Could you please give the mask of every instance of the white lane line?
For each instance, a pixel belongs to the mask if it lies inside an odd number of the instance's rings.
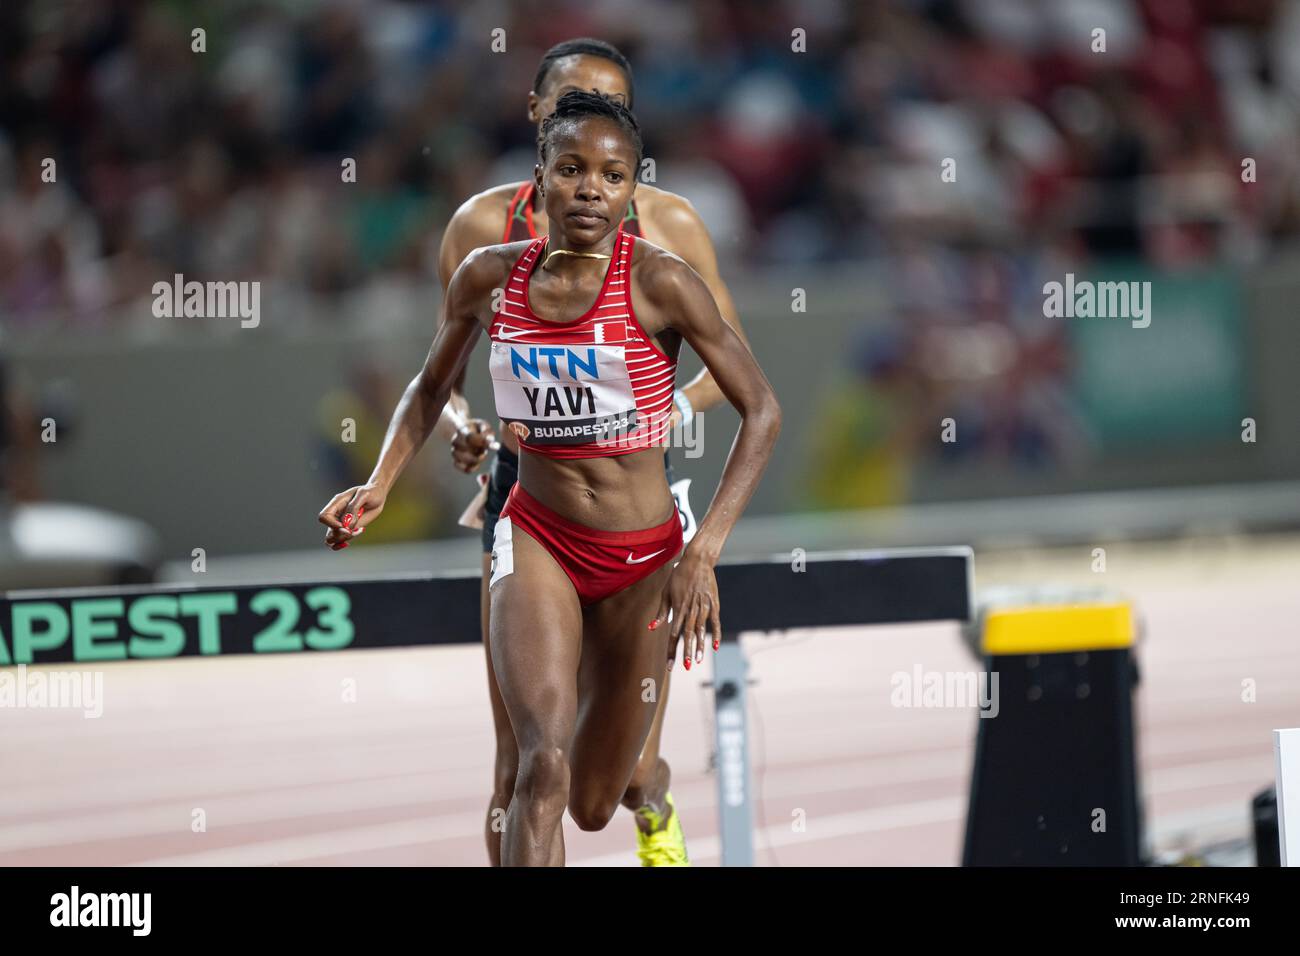
[[[1264,753],[1253,757],[1229,759],[1147,771],[1141,782],[1143,796],[1177,793],[1183,791],[1201,789],[1227,784],[1258,782],[1257,790],[1268,785],[1269,754]],[[1240,811],[1244,818],[1249,812],[1247,801],[1250,797],[1244,797]]]
[[[148,860],[134,866],[267,866],[291,861],[295,863],[350,853],[407,847],[481,832],[482,814],[464,814],[453,817],[430,817],[272,841],[252,845]],[[824,840],[843,836],[946,821],[957,818],[965,809],[965,800],[948,799],[910,803],[821,818],[811,816],[806,833],[793,833],[788,825],[770,827],[762,834],[773,846]],[[570,860],[570,865],[585,866],[635,865],[635,855],[627,851],[618,854]],[[693,857],[704,859],[718,856],[718,838],[704,837],[690,845]]]
[[[68,846],[91,841],[177,832],[188,834],[193,808],[203,807],[210,829],[302,818],[306,815],[364,811],[423,803],[435,795],[445,800],[472,796],[480,790],[455,785],[459,777],[432,773],[393,779],[379,786],[367,779],[287,788],[271,793],[209,797],[151,807],[82,814],[0,827],[0,852],[51,846]],[[960,750],[910,760],[886,774],[869,764],[816,768],[769,768],[764,772],[760,796],[765,804],[794,796],[803,801],[824,794],[947,779],[964,791],[969,766],[953,767]],[[1148,797],[1267,779],[1268,754],[1252,757],[1210,761],[1148,771],[1143,780],[1143,796]],[[679,795],[700,806],[711,803],[713,779],[703,776],[679,785]],[[470,833],[478,831],[483,819],[480,813]]]
[[[897,804],[826,817],[808,816],[806,832],[794,832],[788,822],[755,829],[754,840],[756,856],[767,846],[780,847],[965,818],[968,801],[963,797]],[[1144,797],[1221,784],[1259,779],[1260,759],[1221,761],[1155,772],[1154,782],[1144,790]],[[1163,838],[1176,829],[1183,829],[1207,816],[1217,824],[1229,811],[1228,806],[1220,805],[1213,808],[1183,814],[1151,830]],[[693,840],[688,837],[688,849],[693,860],[719,859],[721,854],[720,840],[716,835]],[[636,866],[626,853],[571,860],[569,866]],[[1245,803],[1229,805],[1245,823]]]
[[[461,837],[469,833],[481,833],[484,820],[482,812],[449,816],[422,817],[418,819],[337,830],[189,854],[162,857],[135,863],[130,866],[270,866],[292,861],[296,862],[355,852],[390,849]]]
[[[43,847],[75,845],[92,841],[172,834],[181,839],[202,840],[204,835],[191,833],[191,822],[194,809],[203,809],[209,833],[237,826],[299,819],[320,814],[357,812],[426,803],[436,794],[437,779],[425,775],[387,782],[379,786],[365,779],[322,787],[300,787],[267,794],[251,794],[169,803],[151,807],[119,810],[0,827],[0,852]],[[480,827],[483,820],[481,812],[477,817]]]
[[[0,829],[5,825],[5,815],[71,812],[75,815],[91,815],[114,808],[127,809],[133,804],[181,800],[212,800],[264,790],[332,788],[370,779],[374,786],[388,787],[391,780],[419,778],[430,782],[427,792],[445,799],[485,792],[492,767],[484,762],[437,764],[423,756],[413,760],[411,747],[396,746],[345,755],[325,766],[319,755],[281,760],[264,759],[223,762],[166,773],[155,770],[132,772],[109,778],[91,773],[52,785],[16,787],[0,794]]]
[[[209,829],[296,819],[308,815],[366,811],[426,802],[436,795],[442,801],[488,797],[486,786],[474,787],[455,771],[413,775],[378,783],[363,779],[289,787],[268,793],[238,793],[227,796],[205,795],[195,786],[189,800],[171,800],[160,806],[92,811],[0,827],[0,852],[55,846],[67,846],[99,840],[179,833],[188,836],[193,808],[204,808]],[[907,760],[885,772],[868,764],[817,767],[769,768],[763,775],[761,795],[764,802],[794,797],[805,801],[818,795],[939,780],[950,780],[949,790],[965,788],[965,769],[954,771],[962,751],[954,751]],[[685,777],[673,787],[680,798],[702,806],[710,804],[716,785],[712,777],[697,776],[693,779]],[[469,833],[480,832],[483,820],[480,813]]]
[[[967,801],[963,798],[944,798],[935,800],[910,802],[823,817],[810,814],[807,818],[805,832],[794,832],[789,822],[756,830],[754,842],[757,857],[763,848],[798,845],[913,826],[929,825],[960,819],[966,813]],[[693,861],[721,858],[720,838],[712,836],[692,840],[687,836],[688,851]],[[636,866],[635,857],[629,852],[569,860],[571,866]]]

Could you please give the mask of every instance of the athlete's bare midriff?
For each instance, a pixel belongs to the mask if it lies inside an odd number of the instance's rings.
[[[662,446],[621,455],[596,458],[552,459],[525,451],[520,460],[518,480],[525,490],[540,502],[566,518],[594,529],[613,531],[634,531],[654,527],[666,521],[676,508],[666,477]]]

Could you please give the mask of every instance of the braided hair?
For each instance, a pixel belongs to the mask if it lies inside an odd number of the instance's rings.
[[[560,97],[553,112],[543,120],[538,136],[539,163],[545,165],[548,144],[555,131],[568,123],[592,117],[608,119],[622,127],[632,141],[636,156],[634,175],[639,171],[643,154],[643,144],[639,126],[633,114],[617,100],[599,92],[570,91]]]
[[[553,46],[542,56],[533,85],[533,91],[540,93],[551,69],[558,60],[571,56],[581,55],[596,56],[610,61],[620,68],[626,78],[628,89],[628,104],[631,106],[633,93],[633,78],[631,65],[625,56],[614,46],[604,41],[587,37],[581,37],[564,41]]]

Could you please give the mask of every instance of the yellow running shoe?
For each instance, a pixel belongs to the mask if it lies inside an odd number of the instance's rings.
[[[665,820],[649,806],[644,806],[635,811],[638,818],[650,824],[648,833],[637,823],[638,856],[645,867],[690,866],[684,836],[671,794],[667,792],[664,797],[669,810]]]

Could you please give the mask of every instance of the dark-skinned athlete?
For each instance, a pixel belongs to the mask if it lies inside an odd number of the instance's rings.
[[[520,474],[495,529],[490,585],[492,666],[519,750],[519,768],[501,839],[501,865],[564,865],[563,812],[585,830],[603,829],[624,797],[658,709],[646,687],[660,685],[680,643],[684,661],[702,662],[707,634],[717,643],[723,631],[714,568],[729,534],[761,478],[779,433],[781,412],[773,390],[743,340],[723,319],[706,282],[681,258],[619,227],[634,190],[643,147],[635,120],[620,102],[579,90],[561,96],[542,129],[536,187],[549,217],[546,237],[478,248],[455,270],[428,358],[399,403],[369,483],[337,494],[320,514],[329,548],[344,546],[382,513],[385,495],[434,427],[483,330],[491,340],[489,364],[498,414],[521,443]],[[677,356],[683,340],[698,354],[742,420],[714,498],[688,546],[663,467],[662,448],[670,420]]]
[[[492,791],[484,829],[490,862],[499,865],[500,825],[511,798],[518,769],[518,749],[492,670],[490,647],[490,609],[488,585],[494,526],[518,473],[518,444],[512,432],[496,433],[488,421],[471,417],[459,380],[436,429],[440,437],[451,442],[454,462],[464,472],[476,471],[497,439],[501,445],[490,466],[481,508],[483,554],[482,561],[481,616],[496,744]],[[493,187],[467,200],[450,220],[440,247],[439,271],[444,290],[456,268],[474,248],[546,235],[549,219],[538,202],[532,179]],[[625,232],[643,237],[682,258],[702,276],[726,321],[744,338],[730,293],[719,275],[717,260],[707,229],[688,200],[641,182],[621,224]],[[666,679],[659,695],[659,708],[644,750],[622,804],[634,812],[639,857],[646,866],[689,866],[684,835],[670,792],[671,770],[658,752],[671,681]],[[542,57],[527,103],[529,120],[539,126],[561,94],[574,90],[599,91],[632,107],[633,81],[630,64],[616,48],[605,42],[583,37],[555,45]],[[674,394],[673,425],[726,400],[707,368]],[[676,482],[666,453],[665,466],[682,511],[688,541],[696,527],[687,497],[688,481]]]

